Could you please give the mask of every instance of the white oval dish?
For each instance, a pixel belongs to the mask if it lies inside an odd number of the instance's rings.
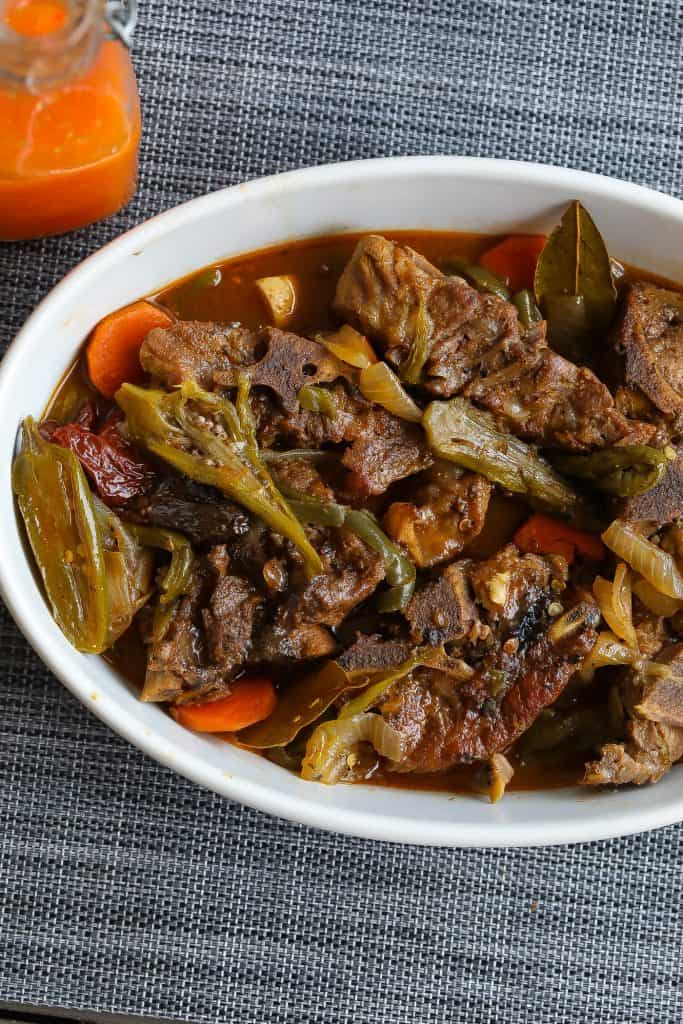
[[[196,199],[147,221],[101,249],[66,276],[33,313],[13,343],[0,366],[0,406],[5,424],[0,448],[0,592],[21,630],[49,668],[97,716],[143,751],[184,776],[227,797],[298,822],[369,838],[447,846],[523,846],[594,840],[641,831],[683,820],[683,768],[677,767],[656,786],[610,793],[571,789],[510,793],[495,807],[476,797],[398,789],[306,783],[262,758],[215,739],[182,730],[159,706],[140,703],[130,685],[99,657],[81,655],[66,642],[44,602],[25,551],[11,495],[10,471],[18,424],[25,414],[39,415],[91,327],[105,314],[212,262],[293,239],[357,230],[430,229],[488,232],[545,231],[554,225],[569,200],[579,198],[589,208],[615,256],[673,279],[683,279],[683,201],[614,179],[542,165],[456,157],[416,157],[372,160],[312,168],[250,182]]]

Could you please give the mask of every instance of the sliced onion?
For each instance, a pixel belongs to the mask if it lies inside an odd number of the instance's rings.
[[[382,406],[398,417],[413,422],[422,422],[422,412],[417,405],[402,386],[398,377],[385,362],[378,362],[361,370],[359,381],[359,389],[366,399]]]
[[[625,641],[628,647],[632,649],[637,649],[637,638],[632,618],[632,600],[631,587],[628,567],[622,562],[617,566],[613,582],[609,581],[600,576],[596,577],[593,584],[593,592],[597,600],[604,619],[616,635]]]
[[[603,543],[626,562],[658,591],[667,596],[683,600],[683,576],[679,570],[674,558],[640,534],[631,524],[621,520],[614,520],[602,536]]]
[[[350,761],[359,743],[369,741],[378,754],[392,761],[399,761],[403,754],[403,739],[400,733],[386,722],[380,715],[365,713],[348,718],[324,723],[315,729],[308,742],[301,772],[302,779],[330,784],[339,782],[351,766]]]
[[[640,601],[651,611],[656,615],[666,618],[674,615],[683,608],[683,601],[663,594],[644,578],[633,584],[633,591]]]
[[[610,665],[627,665],[632,663],[637,656],[637,652],[625,645],[612,631],[604,631],[599,634],[593,647],[584,660],[579,673],[584,682],[592,679],[594,673],[598,668]]]
[[[377,362],[377,357],[366,337],[349,325],[345,324],[335,332],[331,334],[316,334],[316,340],[324,345],[339,359],[354,367],[362,370]]]

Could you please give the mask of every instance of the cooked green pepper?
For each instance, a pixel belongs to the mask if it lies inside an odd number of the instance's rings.
[[[408,355],[400,368],[400,375],[406,384],[415,385],[420,382],[423,370],[429,351],[429,341],[431,333],[431,324],[424,304],[421,300],[415,316],[413,328],[413,336]]]
[[[416,567],[387,536],[382,530],[374,516],[369,511],[352,509],[347,512],[344,526],[358,536],[382,557],[384,565],[386,582],[393,588],[379,598],[383,604],[382,611],[399,611],[406,607],[414,589],[416,576]]]
[[[516,308],[518,313],[519,319],[523,327],[528,330],[533,323],[539,322],[543,319],[542,315],[535,302],[533,294],[530,290],[524,289],[514,294],[512,301]]]
[[[465,278],[479,290],[493,294],[504,300],[510,300],[510,292],[503,282],[492,272],[482,266],[456,260],[447,262],[446,269]]]
[[[204,391],[192,382],[186,382],[180,389],[171,393],[124,384],[115,398],[124,412],[131,435],[156,455],[193,480],[214,486],[262,519],[275,531],[289,538],[301,552],[309,576],[322,572],[322,563],[300,524],[274,483],[260,457],[253,430],[246,417],[244,397],[239,410],[228,400]]]
[[[165,604],[159,603],[155,606],[150,639],[153,643],[157,643],[163,639],[176,612],[178,604],[177,598],[175,601]]]
[[[160,592],[159,605],[168,605],[185,592],[191,575],[194,559],[192,547],[188,538],[176,531],[150,526],[127,523],[126,527],[142,545],[171,552],[171,561],[159,584]]]
[[[380,594],[377,598],[376,603],[377,609],[381,612],[388,613],[402,611],[406,608],[412,597],[415,587],[415,577],[404,584],[394,586]]]
[[[455,398],[447,402],[432,401],[424,414],[423,423],[430,445],[437,455],[477,472],[510,491],[521,494],[545,507],[568,513],[576,509],[579,503],[578,494],[529,445],[511,435],[500,433],[490,413],[476,409],[467,399]]]
[[[54,617],[67,639],[81,652],[98,653],[105,649],[108,615],[103,544],[91,493],[79,461],[70,450],[47,442],[41,436],[34,420],[28,417],[22,426],[22,450],[13,464],[12,483],[34,555]]]
[[[608,737],[609,727],[606,710],[600,707],[559,710],[546,708],[519,741],[517,749],[525,757],[571,745],[573,750],[587,750],[600,745]]]
[[[329,501],[324,501],[280,484],[281,489],[288,499],[290,506],[301,521],[336,527],[344,527],[354,533],[372,549],[382,556],[386,580],[391,589],[382,594],[378,602],[381,611],[400,611],[406,607],[414,590],[416,575],[415,566],[385,534],[374,516],[366,510],[357,510]]]
[[[405,662],[395,668],[374,678],[372,684],[357,697],[347,702],[340,712],[339,719],[348,718],[366,711],[378,702],[393,683],[403,678],[415,669],[439,661],[443,656],[441,649],[432,647],[422,647],[415,650]]]
[[[337,415],[338,409],[334,394],[322,387],[311,385],[303,385],[299,391],[297,396],[299,404],[306,410],[315,413],[319,413],[333,419]]]
[[[552,460],[558,469],[567,474],[589,482],[596,488],[609,494],[620,497],[630,497],[644,493],[658,484],[666,471],[667,459],[664,452],[645,445],[609,447],[586,455],[559,455]]]
[[[259,453],[262,461],[268,463],[276,463],[292,459],[305,459],[311,462],[322,462],[339,456],[336,452],[328,450],[308,449],[299,449],[279,450],[262,448]]]
[[[302,522],[325,526],[340,527],[344,525],[346,517],[346,508],[332,501],[325,501],[292,489],[280,483],[280,489],[287,499],[289,506],[298,519]]]

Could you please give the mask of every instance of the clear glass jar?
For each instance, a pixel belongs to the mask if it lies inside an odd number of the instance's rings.
[[[0,229],[0,240],[33,238],[68,231],[111,215],[127,203],[135,190],[140,129],[140,106],[136,80],[126,45],[135,18],[135,4],[108,4],[103,0],[0,0]]]

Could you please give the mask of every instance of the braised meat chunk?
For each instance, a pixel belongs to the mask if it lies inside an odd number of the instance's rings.
[[[612,707],[617,709],[616,731],[619,735],[618,742],[605,743],[600,752],[600,759],[587,763],[582,781],[586,785],[621,785],[630,783],[640,785],[658,781],[683,755],[683,645],[678,644],[664,648],[652,661],[630,670],[624,670],[621,679],[613,686]]]
[[[465,566],[454,563],[446,568],[440,577],[426,583],[416,592],[405,611],[413,640],[418,643],[427,643],[434,646],[453,643],[464,640],[478,621],[478,617],[470,592]]]
[[[132,499],[125,507],[126,518],[136,523],[181,531],[196,544],[217,544],[245,535],[249,529],[249,516],[242,508],[227,500],[218,492],[179,475],[171,475],[157,480],[151,493]]]
[[[406,360],[418,330],[428,329],[428,355],[426,360],[424,387],[433,394],[448,397],[461,391],[478,373],[487,356],[497,347],[499,351],[510,349],[521,355],[520,333],[515,308],[492,295],[481,295],[460,277],[448,277],[412,249],[401,246],[378,235],[369,235],[360,240],[338,283],[334,303],[336,313],[381,346],[388,361],[398,367]]]
[[[617,409],[612,395],[591,370],[578,366],[544,346],[534,355],[527,353],[523,358],[494,373],[475,378],[465,390],[465,395],[495,414],[506,427],[520,437],[550,448],[559,448],[571,451],[586,451],[619,443],[645,443],[654,432],[652,425],[628,421]]]
[[[383,494],[392,483],[421,471],[432,463],[433,457],[419,427],[382,411],[371,410],[364,413],[357,418],[349,432],[352,442],[343,456],[343,464],[352,472],[351,486],[362,495]]]
[[[454,557],[482,531],[492,490],[492,484],[480,474],[467,472],[452,464],[440,460],[414,482],[411,492],[412,501],[393,502],[385,513],[384,524],[390,536],[405,547],[418,567],[427,568]]]
[[[403,688],[382,707],[382,713],[390,724],[406,737],[406,755],[393,769],[399,771],[442,771],[454,764],[487,759],[495,753],[505,751],[534,721],[542,709],[554,702],[572,677],[595,641],[599,612],[592,602],[584,602],[573,607],[529,644],[522,643],[504,645],[485,661],[471,679],[454,686],[429,669],[422,670],[422,681],[414,680],[410,686]]]
[[[360,240],[337,285],[335,311],[382,346],[386,359],[399,368],[406,361],[419,330],[428,332],[422,387],[431,394],[446,398],[462,393],[495,414],[510,432],[544,446],[581,451],[621,443],[641,443],[654,433],[652,426],[631,423],[617,410],[612,395],[591,370],[577,366],[547,347],[543,323],[524,334],[514,306],[494,295],[480,293],[458,277],[448,277],[415,252],[374,234]]]
[[[624,297],[621,319],[613,335],[613,343],[618,355],[623,356],[623,374],[626,385],[640,389],[663,415],[674,422],[680,431],[683,420],[683,295],[649,283],[637,281],[628,285]]]
[[[179,321],[167,328],[156,328],[149,332],[140,351],[140,361],[144,370],[162,385],[173,387],[190,380],[209,391],[214,388],[217,374],[227,371],[232,367],[253,363],[264,346],[264,340],[260,334],[237,325],[225,325],[208,322]]]

